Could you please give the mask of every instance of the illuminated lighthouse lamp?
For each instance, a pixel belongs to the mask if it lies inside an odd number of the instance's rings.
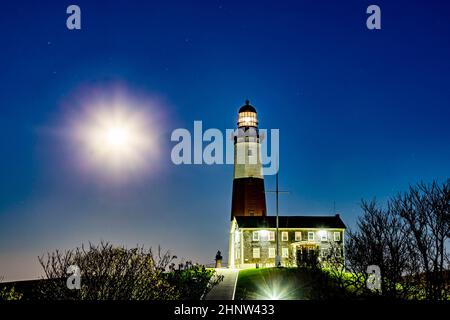
[[[255,108],[251,105],[250,104],[249,100],[247,100],[245,105],[240,109],[238,116],[238,127],[257,127],[258,125],[257,114]]]

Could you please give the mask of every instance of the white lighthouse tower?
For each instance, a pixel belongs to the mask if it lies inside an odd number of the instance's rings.
[[[258,126],[258,122],[256,109],[247,100],[245,105],[241,107],[238,113],[238,131],[234,138],[234,172],[231,219],[236,216],[266,216],[266,207],[264,183],[264,178],[262,172],[261,149],[261,144]]]

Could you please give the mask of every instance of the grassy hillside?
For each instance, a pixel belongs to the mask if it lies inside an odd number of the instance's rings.
[[[319,270],[314,270],[303,268],[261,268],[259,269],[251,269],[241,270],[238,278],[235,296],[235,300],[260,300],[258,299],[293,300],[324,299],[346,297],[348,293],[342,291],[342,289],[335,285],[332,279],[325,273]]]

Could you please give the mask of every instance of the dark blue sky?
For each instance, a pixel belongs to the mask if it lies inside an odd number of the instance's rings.
[[[70,248],[88,241],[110,240],[117,244],[155,246],[159,244],[181,256],[210,264],[218,248],[226,252],[231,201],[232,166],[175,166],[170,161],[170,133],[177,127],[192,129],[194,120],[202,120],[205,128],[233,129],[239,108],[248,97],[257,110],[262,128],[280,128],[280,183],[292,193],[281,197],[281,214],[333,214],[333,201],[345,222],[351,227],[359,213],[359,200],[375,197],[381,201],[420,180],[445,179],[450,176],[450,89],[450,4],[446,1],[317,1],[128,1],[2,1],[0,16],[0,273],[8,279],[28,278],[39,274],[36,256],[56,248]],[[68,148],[65,139],[57,134],[70,114],[77,113],[73,103],[79,92],[89,92],[91,87],[106,94],[118,86],[129,95],[145,96],[160,102],[151,111],[161,120],[159,133],[153,137],[160,142],[161,153],[152,171],[123,185],[103,183],[95,176],[79,174],[75,161],[77,150]],[[82,10],[82,31],[68,31],[65,26],[67,5],[77,3]],[[366,28],[366,7],[377,3],[382,9],[382,31],[371,31]],[[266,189],[274,188],[274,177],[267,177]],[[269,214],[273,214],[274,200],[268,197]]]

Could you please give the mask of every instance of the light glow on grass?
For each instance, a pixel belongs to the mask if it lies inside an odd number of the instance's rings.
[[[244,277],[246,272],[256,275],[251,277],[251,282],[248,284],[254,286],[254,291],[246,298],[253,300],[287,300],[296,299],[297,291],[298,289],[289,277],[285,277],[287,269],[283,268],[268,268],[264,269],[250,269],[242,271]]]
[[[265,300],[288,300],[292,299],[292,294],[293,289],[290,284],[282,281],[275,280],[270,283],[262,283],[259,287],[258,293],[256,299]]]

